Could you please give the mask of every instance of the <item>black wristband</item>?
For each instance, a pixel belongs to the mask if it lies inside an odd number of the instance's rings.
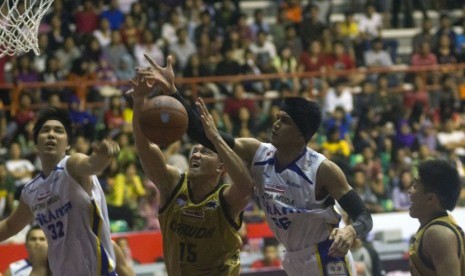
[[[358,194],[352,189],[344,195],[338,201],[342,208],[347,212],[349,216],[353,221],[352,225],[354,228],[358,237],[365,237],[371,230],[373,226],[373,223],[371,215]]]
[[[188,103],[184,99],[178,91],[170,95],[175,98],[182,103],[186,110],[189,119],[187,133],[190,138],[204,146],[216,152],[217,152],[215,148],[211,142],[205,134],[201,120],[199,115],[197,111]],[[220,131],[219,133],[231,149],[234,149],[235,141],[234,137],[226,133]]]

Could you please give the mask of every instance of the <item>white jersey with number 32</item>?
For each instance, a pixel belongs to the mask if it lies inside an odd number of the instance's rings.
[[[78,276],[87,275],[114,275],[115,263],[115,257],[110,237],[109,220],[104,194],[96,176],[92,176],[93,185],[90,196],[69,174],[66,167],[66,163],[69,157],[65,156],[46,178],[42,173],[26,184],[22,192],[22,200],[30,209],[34,216],[35,222],[44,230],[49,246],[48,260],[53,274],[58,275]]]

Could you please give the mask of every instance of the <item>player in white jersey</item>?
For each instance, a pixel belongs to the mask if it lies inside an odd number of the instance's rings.
[[[339,167],[329,160],[307,147],[307,143],[317,131],[321,122],[321,110],[316,103],[299,97],[285,98],[271,132],[271,144],[263,143],[253,138],[234,138],[227,134],[221,133],[222,137],[237,154],[250,165],[256,187],[256,193],[264,209],[269,223],[276,237],[287,248],[283,265],[288,275],[353,275],[353,270],[348,263],[349,250],[356,237],[364,237],[372,229],[372,218],[358,194],[350,187],[345,176]],[[174,76],[170,56],[164,69],[147,56],[148,61],[152,64],[152,68],[145,70],[139,70],[138,74],[155,83],[163,92],[176,98],[185,106],[189,116],[188,135],[210,149],[215,149],[205,134],[198,114],[177,92],[174,82]],[[338,229],[340,217],[334,209],[335,199],[353,220],[353,224]],[[205,116],[209,115],[205,108],[201,108],[201,115]],[[196,104],[205,105],[201,99]]]
[[[38,226],[32,226],[28,231],[26,235],[25,247],[28,253],[27,259],[23,259],[10,264],[7,270],[5,271],[4,276],[19,276],[42,275],[48,275],[49,271],[48,267],[47,254],[48,246],[45,234],[42,229]]]
[[[114,157],[119,153],[119,145],[112,141],[104,140],[96,144],[90,156],[77,153],[67,156],[65,151],[69,150],[72,138],[71,129],[71,119],[66,111],[53,108],[46,108],[40,112],[33,131],[34,137],[42,167],[42,172],[27,184],[23,189],[19,205],[12,214],[0,223],[0,241],[4,240],[18,232],[33,220],[43,229],[47,237],[49,249],[48,258],[51,271],[55,275],[81,276],[86,275],[115,275],[115,254],[111,243],[108,214],[104,194],[95,175],[103,171]]]

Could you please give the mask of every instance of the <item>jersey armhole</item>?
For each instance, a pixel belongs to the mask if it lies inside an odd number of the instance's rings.
[[[171,194],[169,195],[168,199],[165,204],[165,205],[160,207],[158,213],[161,214],[166,210],[169,205],[170,205],[174,198],[181,188],[185,180],[186,176],[186,175],[184,172],[181,176],[179,181],[176,186],[173,190]]]
[[[461,240],[457,229],[451,225],[445,222],[441,221],[436,221],[427,226],[427,228],[423,231],[427,232],[425,231],[430,227],[434,225],[440,225],[449,228],[455,235],[457,239],[458,243],[458,251],[457,253],[460,260],[461,255],[462,241],[463,240]],[[424,234],[423,234],[420,241],[419,248],[419,256],[423,263],[429,268],[434,271],[435,269],[433,263],[427,259],[425,255],[423,253],[423,240]]]
[[[242,224],[243,216],[243,211],[239,214],[238,222],[235,221],[235,219],[231,217],[228,209],[228,205],[225,200],[224,197],[224,189],[229,186],[225,185],[224,185],[220,188],[219,195],[220,207],[226,219],[231,226],[237,231],[241,228]]]

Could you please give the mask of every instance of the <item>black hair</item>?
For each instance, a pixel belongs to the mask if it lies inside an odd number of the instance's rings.
[[[428,160],[419,164],[418,171],[420,180],[426,192],[430,192],[435,194],[439,198],[441,206],[445,209],[451,211],[455,208],[460,193],[461,185],[460,178],[457,169],[447,161],[441,160]]]
[[[26,238],[26,243],[29,239],[30,235],[32,231],[38,230],[42,230],[40,226],[36,224],[36,225],[31,226],[31,228],[27,231]]]
[[[52,120],[56,120],[60,121],[63,125],[66,131],[68,138],[68,143],[72,145],[73,138],[72,131],[72,127],[73,123],[69,114],[66,110],[53,107],[47,107],[39,112],[37,121],[34,126],[33,130],[33,134],[35,145],[38,141],[38,135],[42,127],[47,121]]]

